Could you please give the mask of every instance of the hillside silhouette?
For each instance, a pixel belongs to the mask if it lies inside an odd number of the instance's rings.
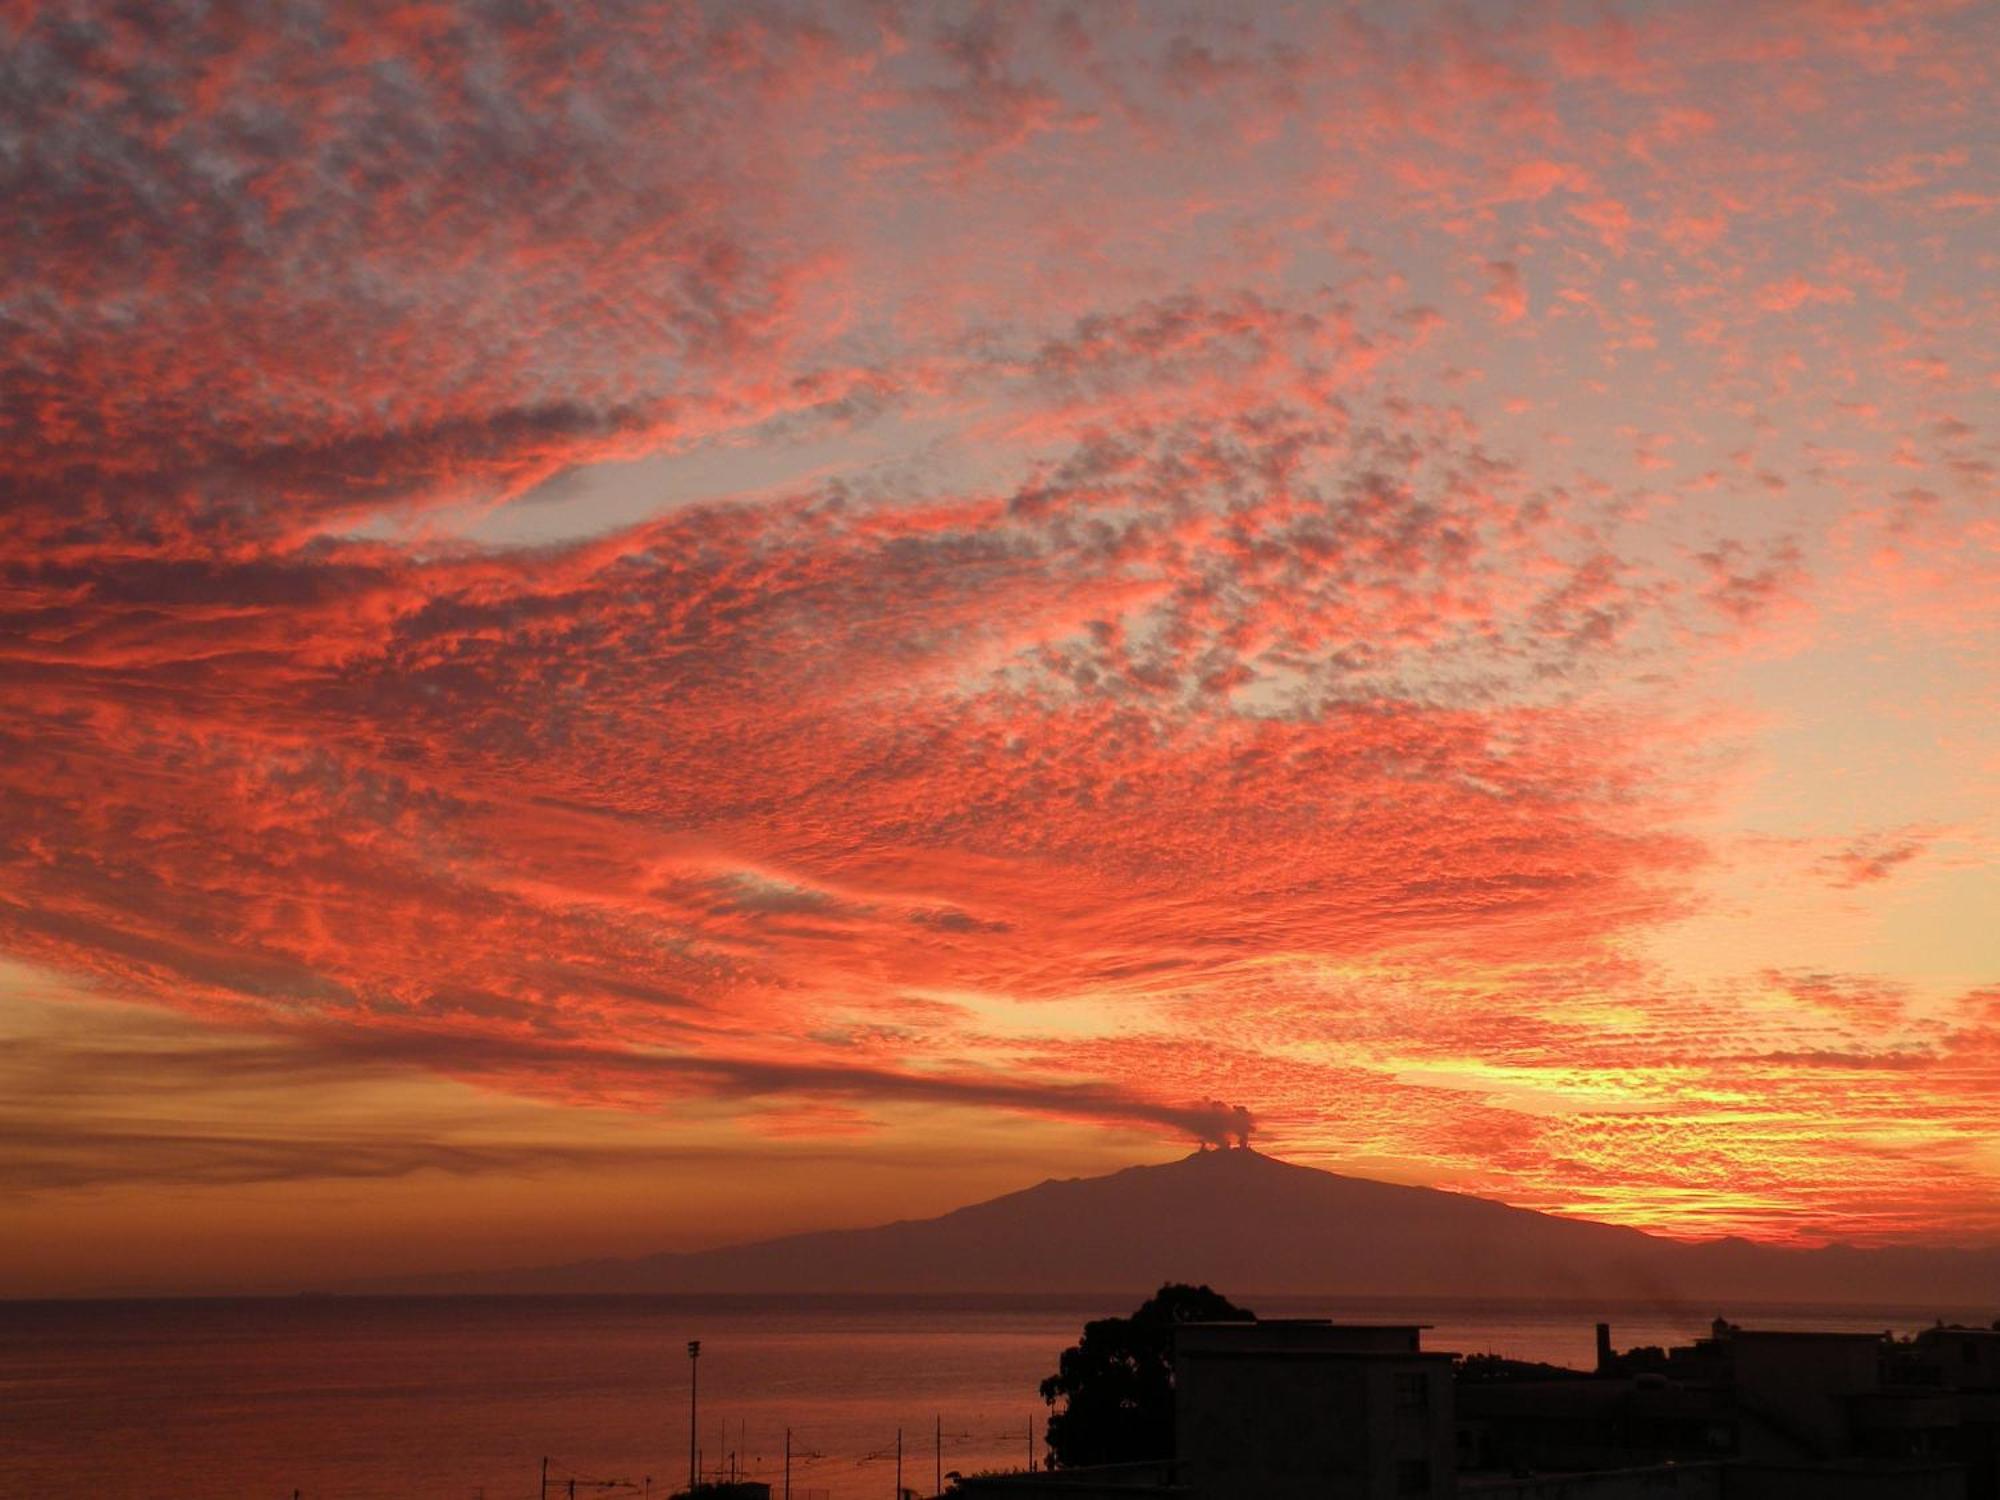
[[[1287,1163],[1246,1148],[1201,1151],[1168,1164],[1132,1167],[1100,1177],[1054,1180],[928,1219],[797,1235],[707,1251],[588,1261],[516,1271],[428,1276],[372,1284],[367,1290],[439,1293],[1068,1293],[1192,1280],[1263,1293],[1401,1296],[1896,1303],[1915,1306],[1984,1305],[2000,1283],[2000,1249],[1779,1249],[1733,1239],[1690,1244],[1604,1223],[1559,1217],[1460,1193],[1387,1183]]]

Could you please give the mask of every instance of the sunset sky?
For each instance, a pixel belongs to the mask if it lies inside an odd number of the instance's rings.
[[[0,3],[0,1294],[290,1287],[379,1272],[572,1260],[933,1212],[1039,1180],[1170,1158],[1253,1117],[1255,1144],[1292,1160],[1691,1236],[2000,1244],[2000,6],[1958,1],[1060,6]]]

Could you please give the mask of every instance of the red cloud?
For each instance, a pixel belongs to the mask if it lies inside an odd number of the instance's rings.
[[[1273,13],[1167,28],[1148,13],[667,12],[621,4],[515,19],[466,7],[343,6],[331,18],[75,5],[6,13],[9,136],[23,142],[0,273],[11,338],[0,378],[0,950],[312,1051],[625,1107],[707,1097],[777,1130],[855,1132],[878,1103],[1004,1109],[1214,1137],[1249,1100],[1264,1139],[1393,1160],[1543,1204],[1686,1228],[1858,1224],[1870,1193],[1911,1233],[1993,1199],[1958,1145],[1993,1129],[1991,1017],[1921,1029],[1894,977],[1761,975],[1699,987],[1634,956],[1700,902],[1715,750],[1702,642],[1815,623],[1807,582],[1833,573],[1837,606],[1963,647],[1993,615],[1989,350],[1979,341],[1981,158],[1965,142],[1989,20],[1960,13],[1607,17]],[[1820,872],[1844,887],[1884,878],[1919,856],[1909,830],[1831,855]],[[543,544],[496,547],[478,513],[517,502],[498,519]],[[1867,128],[1824,137],[1807,102]],[[1668,448],[1696,483],[1662,490]],[[1854,301],[1851,317],[1768,317]],[[1866,1142],[1922,1138],[1923,1161]]]
[[[1518,267],[1510,261],[1487,261],[1484,267],[1488,279],[1487,302],[1494,310],[1496,319],[1503,324],[1517,322],[1528,313],[1528,297]]]
[[[1852,888],[1885,880],[1926,851],[1931,841],[1930,836],[1910,836],[1859,842],[1837,853],[1823,857],[1819,863],[1830,884],[1845,888]]]

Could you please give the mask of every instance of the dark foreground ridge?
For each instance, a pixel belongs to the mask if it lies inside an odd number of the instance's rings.
[[[1691,1244],[1612,1225],[1545,1214],[1463,1194],[1387,1183],[1286,1163],[1247,1148],[1202,1151],[1165,1165],[1134,1167],[1096,1178],[1055,1180],[932,1218],[863,1229],[809,1233],[722,1249],[499,1272],[403,1278],[347,1288],[352,1291],[415,1293],[669,1293],[1056,1294],[1199,1280],[1263,1293],[1688,1302],[1805,1302],[1889,1304],[1943,1312],[1987,1302],[2000,1282],[2000,1249],[1776,1249],[1734,1239]]]

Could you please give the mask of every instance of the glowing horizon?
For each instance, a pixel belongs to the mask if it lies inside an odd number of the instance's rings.
[[[1161,1158],[1254,1119],[1257,1146],[1290,1159],[1692,1237],[2000,1244],[2000,274],[1994,8],[1948,1],[1275,8],[649,7],[615,1],[559,14],[452,5],[278,5],[250,26],[213,13],[0,5],[20,158],[5,236],[7,499],[0,511],[0,1007],[2,1294],[122,1286],[273,1285],[328,1264],[362,1273],[644,1251],[941,1210],[1042,1178]]]

